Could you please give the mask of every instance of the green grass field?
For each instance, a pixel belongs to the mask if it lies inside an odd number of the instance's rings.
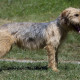
[[[69,32],[69,33],[66,39],[61,46],[59,50],[59,67],[60,71],[61,72],[57,73],[53,72],[51,69],[47,69],[47,62],[43,63],[27,63],[5,62],[0,62],[0,80],[80,80],[80,65],[78,64],[65,63],[61,63],[60,61],[80,61],[80,34],[78,34],[75,32]],[[31,22],[46,22],[51,21],[56,19],[65,8],[71,7],[80,8],[80,0],[0,0],[0,25],[5,24],[3,23],[14,22],[28,21]],[[27,59],[38,60],[42,60],[47,61],[47,55],[45,50],[37,50],[39,51],[33,50],[35,51],[25,50],[19,49],[18,47],[14,45],[11,51],[5,56],[2,58],[15,59]]]

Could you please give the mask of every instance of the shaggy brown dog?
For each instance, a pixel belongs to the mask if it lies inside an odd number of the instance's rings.
[[[15,23],[6,24],[1,26],[0,29],[0,57],[1,57],[7,53],[10,49],[12,45],[13,44],[15,43],[16,44],[20,47],[22,48],[35,49],[45,48],[47,50],[48,54],[48,59],[49,63],[48,66],[52,68],[54,71],[58,71],[57,66],[58,61],[57,58],[57,51],[60,44],[63,38],[64,37],[65,37],[68,32],[72,30],[74,30],[80,32],[80,9],[72,8],[67,8],[67,9],[63,11],[59,17],[54,21],[49,22],[45,23],[33,23],[29,22]]]

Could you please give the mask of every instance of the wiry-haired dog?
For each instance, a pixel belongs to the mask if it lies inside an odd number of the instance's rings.
[[[19,47],[23,48],[36,49],[44,48],[44,46],[48,53],[48,59],[49,63],[48,66],[52,68],[54,71],[58,71],[57,66],[57,61],[58,63],[57,56],[57,50],[63,38],[67,33],[68,31],[73,30],[80,32],[80,9],[72,8],[68,8],[66,9],[65,9],[55,21],[53,21],[45,23],[33,23],[29,22],[15,23],[6,24],[1,26],[0,29],[0,57],[1,57],[7,53],[10,49],[12,45],[12,44],[16,43]]]

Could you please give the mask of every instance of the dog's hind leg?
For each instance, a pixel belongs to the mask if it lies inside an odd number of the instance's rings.
[[[57,58],[56,54],[57,56],[55,48],[53,46],[49,45],[48,45],[47,44],[46,49],[48,53],[48,58],[49,64],[48,62],[48,67],[51,67],[53,71],[54,71],[58,72],[59,70],[57,68]]]
[[[6,54],[10,49],[15,40],[14,41],[14,37],[7,32],[5,31],[0,31],[0,58]]]
[[[6,42],[2,41],[0,41],[0,58],[6,54],[10,49],[11,48],[11,44],[7,43],[8,41],[6,39]]]

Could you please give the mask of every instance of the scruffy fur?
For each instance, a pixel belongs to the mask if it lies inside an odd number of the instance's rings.
[[[14,22],[16,23],[5,24],[1,26],[0,27],[0,57],[1,57],[7,53],[10,49],[11,47],[14,43],[18,45],[20,47],[24,49],[28,48],[29,49],[36,49],[45,48],[47,50],[48,54],[48,58],[49,64],[47,65],[53,69],[51,70],[58,71],[57,66],[58,61],[57,58],[57,51],[60,44],[63,38],[66,36],[67,32],[71,31],[72,30],[79,31],[80,27],[79,24],[80,26],[80,9],[72,8],[68,8],[66,9],[65,9],[55,21],[53,21],[45,23],[39,23],[23,22],[18,23]],[[77,27],[75,26],[78,25]]]

